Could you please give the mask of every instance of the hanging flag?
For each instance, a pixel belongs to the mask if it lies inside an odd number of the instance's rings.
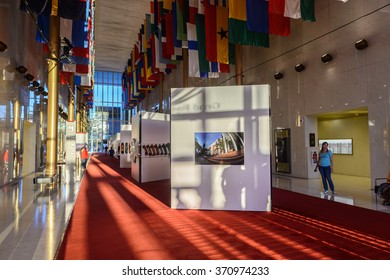
[[[209,1],[200,0],[198,1],[203,2],[203,5],[199,4],[200,10],[198,8],[199,14],[204,14],[205,35],[206,58],[208,62],[209,60],[209,65],[211,72],[229,73],[230,69],[229,64],[218,63],[217,52],[217,40],[219,40],[219,36],[217,28],[217,15],[216,6],[209,3]],[[229,59],[229,63],[233,64],[234,59]],[[198,43],[200,40],[198,37]],[[200,53],[199,56],[203,56]]]
[[[256,46],[269,47],[269,34],[263,33],[255,32],[248,30],[247,26],[246,5],[246,1],[234,0],[229,0],[229,42],[242,45],[252,45]]]
[[[89,26],[88,21],[79,20],[75,20],[73,21],[72,30],[72,43],[74,47],[87,48],[89,44]]]
[[[290,33],[290,18],[284,16],[285,4],[285,0],[271,0],[273,1],[268,1],[269,23],[269,33],[275,35],[288,36]]]
[[[49,39],[49,24],[50,18],[51,17],[40,14],[42,15],[38,15],[38,23],[36,35],[36,41],[41,42],[39,43],[47,44]]]
[[[316,21],[315,14],[315,7],[314,0],[285,0],[285,8],[284,15],[287,17],[296,19],[301,18],[306,21],[314,22]]]
[[[302,0],[300,1],[301,11],[301,16],[304,21],[316,22],[315,13],[315,1],[313,0]]]
[[[216,33],[217,31],[216,10],[216,6],[212,5],[211,5],[206,1],[204,4],[205,26],[208,26],[205,30],[206,50],[206,57],[208,61],[217,61],[217,37]]]
[[[205,77],[207,72],[207,77],[212,78],[217,78],[219,77],[218,73],[219,71],[218,67],[218,63],[214,63],[214,65],[209,65],[212,64],[206,58],[206,51],[205,28],[205,23],[204,14],[197,14],[196,17],[196,32],[198,44],[198,53],[199,69],[200,73],[204,73],[203,77],[204,75]],[[210,67],[210,66],[214,66],[215,67]]]
[[[171,56],[173,56],[175,55],[174,36],[173,16],[171,13],[165,13],[165,25],[166,45],[166,54],[171,57],[168,58],[170,58],[175,59]]]
[[[187,30],[188,50],[188,65],[189,69],[188,73],[189,77],[201,77],[200,73],[198,55],[198,50],[196,32],[196,25],[191,23],[187,23]]]
[[[39,15],[41,14],[48,16],[53,15],[68,19],[77,20],[87,20],[89,12],[90,0],[86,1],[74,0],[61,1],[57,0],[46,1],[38,0],[28,0],[28,4],[26,7],[25,1],[20,1],[20,10],[27,12],[31,11]]]
[[[186,27],[187,29],[186,23],[188,19],[188,13],[185,8],[188,8],[188,3],[187,1],[181,0],[177,0],[176,3],[176,34],[177,38],[175,39],[182,41],[187,41],[187,32]],[[187,5],[184,5],[184,3],[187,3]]]
[[[172,1],[175,1],[173,0],[163,0],[163,7],[166,11],[167,10],[171,11],[172,9]]]
[[[216,6],[216,16],[217,38],[217,62],[225,64],[229,64],[229,39],[228,35],[229,23],[229,11],[227,8],[220,6]]]
[[[70,40],[71,42],[72,38],[72,29],[73,21],[68,19],[65,19],[61,18],[60,21],[60,38],[66,38]]]
[[[285,5],[284,16],[287,17],[297,19],[301,18],[301,11],[300,4],[301,0],[285,0]]]
[[[269,33],[269,28],[268,5],[268,0],[246,0],[247,23],[247,26],[248,30],[255,32]]]

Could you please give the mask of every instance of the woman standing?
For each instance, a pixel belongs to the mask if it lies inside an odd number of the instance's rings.
[[[316,167],[314,171],[316,172],[318,167],[321,175],[324,188],[324,194],[328,194],[328,183],[333,195],[334,194],[336,194],[331,176],[333,161],[333,156],[332,152],[328,148],[328,143],[323,141],[321,149],[319,153],[319,159],[317,163]]]

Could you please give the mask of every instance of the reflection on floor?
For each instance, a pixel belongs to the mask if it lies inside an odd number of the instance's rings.
[[[43,260],[49,260],[53,259],[64,232],[76,199],[82,174],[73,167],[66,167],[62,173],[61,182],[58,186],[50,189],[42,185],[35,185],[32,180],[41,174],[33,174],[17,182],[0,187],[0,260],[30,260],[34,259]],[[324,195],[320,179],[301,179],[278,175],[273,175],[273,187],[281,188],[305,194],[334,200],[341,203],[345,203],[388,213],[390,214],[390,206],[381,205],[382,200],[375,197],[369,178],[356,177],[333,174],[337,195]]]
[[[334,195],[329,194],[325,195],[321,179],[305,179],[295,178],[274,174],[272,186],[300,193],[318,197],[365,208],[383,212],[390,214],[390,206],[382,205],[382,199],[376,196],[374,192],[374,187],[371,183],[371,179],[367,177],[359,177],[336,174],[332,174],[332,179],[334,183],[336,194]]]

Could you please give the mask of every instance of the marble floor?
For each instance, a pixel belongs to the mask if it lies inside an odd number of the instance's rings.
[[[68,168],[64,166],[61,170],[60,182],[55,186],[49,186],[41,184],[34,184],[34,179],[42,175],[38,173],[27,176],[20,180],[0,187],[0,260],[51,260],[55,257],[56,251],[64,233],[79,190],[80,183],[83,173],[73,167]],[[320,179],[301,179],[278,175],[273,175],[273,187],[287,189],[292,191],[333,200],[390,214],[390,206],[381,205],[382,200],[376,198],[372,188],[370,178],[357,177],[333,174],[333,179],[337,190],[337,195],[324,195]]]

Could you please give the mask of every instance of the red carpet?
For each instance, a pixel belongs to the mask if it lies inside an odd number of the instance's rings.
[[[191,260],[216,259],[285,259],[298,260],[321,259],[390,259],[390,215],[273,188],[273,198],[274,206],[272,212],[216,211],[176,210],[169,208],[170,193],[169,180],[137,185],[130,177],[130,169],[119,169],[119,161],[103,155],[92,157],[83,179],[70,222],[56,258],[60,260],[111,260],[136,259],[140,260],[163,259]]]

